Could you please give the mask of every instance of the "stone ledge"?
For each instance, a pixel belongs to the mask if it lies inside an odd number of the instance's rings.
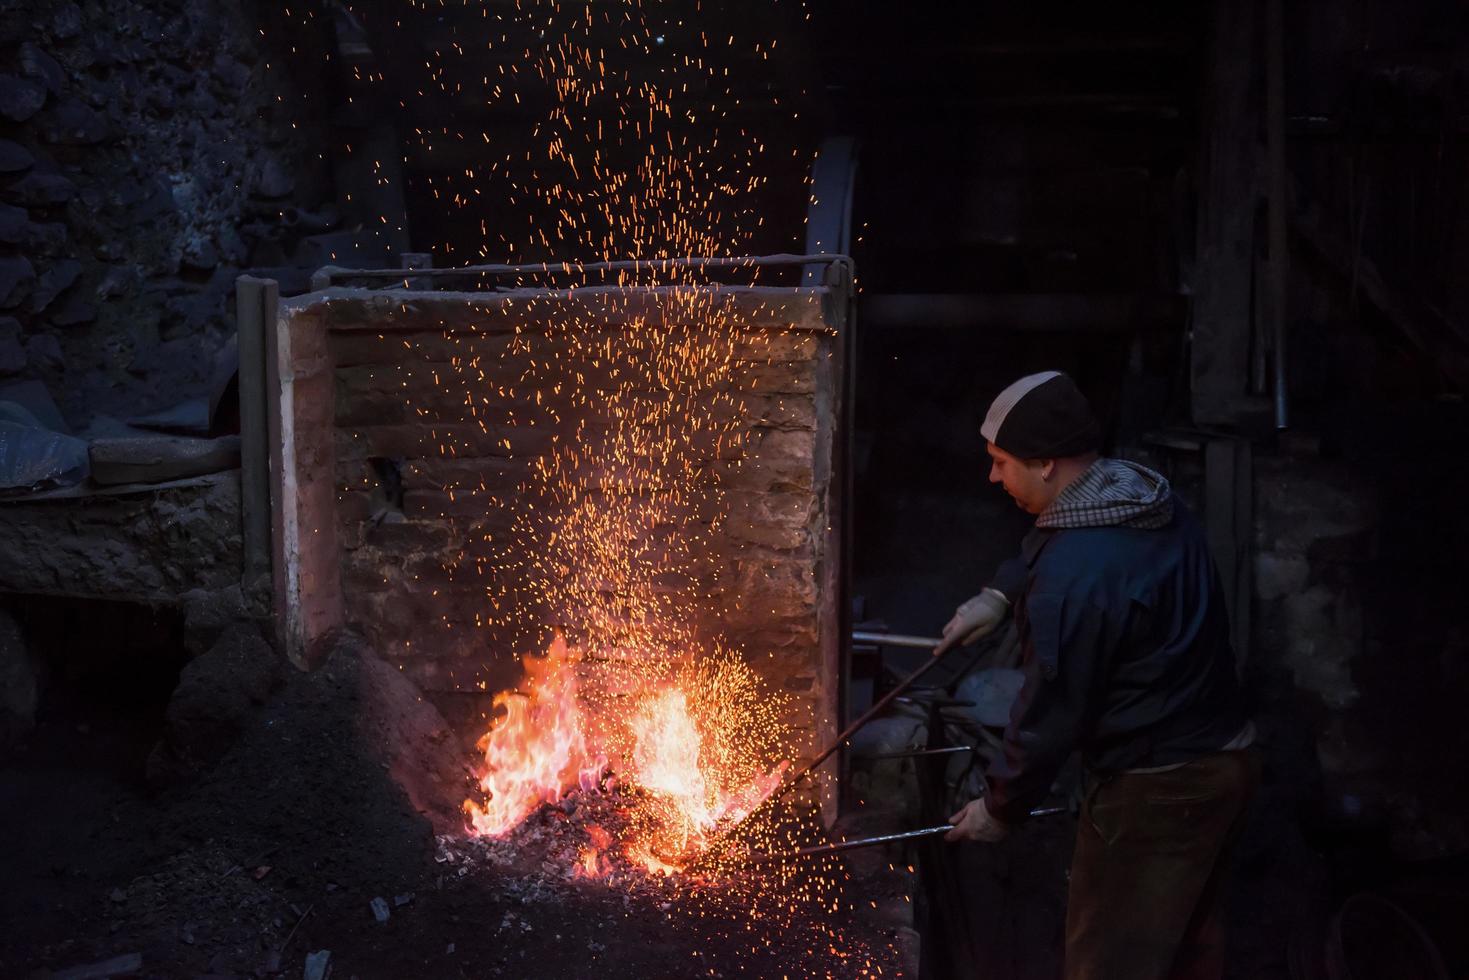
[[[241,536],[239,470],[165,484],[120,486],[101,493],[56,493],[9,499],[0,504],[0,536],[7,544],[0,552],[0,590],[14,593],[56,595],[173,604],[195,588],[213,591],[241,584],[243,549]]]

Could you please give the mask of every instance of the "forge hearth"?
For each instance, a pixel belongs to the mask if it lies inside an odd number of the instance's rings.
[[[793,729],[792,759],[808,756],[836,730],[839,692],[839,542],[834,470],[845,296],[832,289],[699,285],[457,292],[327,288],[282,302],[266,333],[266,403],[272,415],[271,483],[276,604],[285,647],[298,665],[309,666],[324,636],[349,623],[429,694],[500,691],[521,680],[520,657],[543,652],[555,632],[592,645],[618,629],[617,616],[663,618],[692,655],[716,647],[735,650],[788,705],[781,720]],[[686,503],[615,546],[638,550],[628,581],[579,583],[589,609],[544,601],[548,583],[583,573],[578,553],[558,553],[555,522],[525,520],[563,507],[543,473],[603,439],[612,401],[672,405],[662,424],[687,428],[667,472],[643,459],[591,458],[593,489],[579,503],[592,507],[660,493]],[[681,385],[677,368],[626,371],[596,351],[614,352],[652,324],[667,343],[649,356],[680,358],[713,344],[719,354],[694,382]]]

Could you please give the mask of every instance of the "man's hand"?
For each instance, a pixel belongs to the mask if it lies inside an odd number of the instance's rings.
[[[1003,620],[1009,608],[1009,603],[1001,593],[991,588],[987,588],[961,605],[943,630],[944,646],[950,648],[960,641],[965,645],[972,644],[998,627]]]
[[[952,842],[964,840],[991,843],[996,843],[1008,836],[1009,828],[989,813],[984,798],[979,798],[969,802],[961,810],[950,817],[948,822],[954,827],[945,836],[945,841]]]

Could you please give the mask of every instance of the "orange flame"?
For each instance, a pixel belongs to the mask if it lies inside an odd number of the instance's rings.
[[[720,652],[658,683],[631,704],[620,724],[597,716],[577,700],[576,661],[559,635],[544,658],[526,659],[526,691],[497,694],[494,704],[506,712],[480,742],[485,753],[484,802],[466,801],[474,832],[495,837],[509,832],[542,804],[556,802],[572,787],[595,791],[612,754],[620,759],[619,778],[641,791],[627,798],[632,811],[620,850],[628,859],[657,873],[672,873],[703,850],[712,838],[759,806],[780,782],[788,763],[767,771],[760,761],[784,734],[771,715],[780,698],[759,695],[755,674],[738,660]],[[588,825],[589,845],[580,848],[574,874],[598,878],[612,870],[607,858],[613,840],[602,826]]]
[[[633,779],[651,795],[650,806],[657,816],[645,850],[636,858],[653,870],[669,870],[669,864],[653,855],[688,857],[703,849],[717,831],[742,819],[776,788],[789,763],[783,762],[774,770],[740,786],[737,773],[719,770],[705,750],[705,743],[730,733],[709,731],[692,715],[688,692],[673,686],[651,696],[630,722],[635,744],[632,756]]]
[[[486,796],[483,805],[469,799],[464,806],[475,832],[496,837],[514,828],[541,804],[558,802],[565,789],[580,782],[585,771],[598,769],[598,761],[589,757],[583,734],[574,663],[563,639],[556,635],[545,658],[526,657],[524,661],[526,691],[499,692],[494,699],[494,707],[507,712],[478,743],[485,756],[486,771],[479,783]]]

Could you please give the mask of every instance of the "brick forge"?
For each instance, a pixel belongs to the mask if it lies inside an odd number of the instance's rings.
[[[503,690],[519,680],[518,655],[538,651],[524,626],[484,625],[493,600],[525,587],[524,555],[488,557],[483,540],[507,541],[505,522],[517,506],[537,503],[515,496],[544,453],[577,430],[576,392],[596,383],[582,376],[498,400],[492,392],[515,387],[525,356],[554,364],[559,334],[548,325],[570,322],[608,338],[687,304],[669,302],[672,287],[462,293],[332,288],[281,302],[274,330],[267,330],[268,390],[271,394],[272,499],[276,610],[284,645],[297,665],[309,667],[323,637],[344,624],[360,630],[429,695]],[[658,582],[693,617],[695,633],[741,650],[766,683],[790,695],[794,758],[809,757],[837,731],[840,672],[839,545],[834,458],[841,380],[841,305],[828,288],[708,286],[699,305],[729,311],[718,321],[738,324],[725,384],[741,392],[735,422],[746,438],[711,447],[695,468],[698,480],[717,483],[719,512],[693,515],[712,524],[698,573]],[[472,361],[479,393],[491,392],[472,419],[467,412],[464,365]],[[709,413],[731,412],[730,402],[709,391]],[[577,626],[552,622],[546,613],[540,632]]]

